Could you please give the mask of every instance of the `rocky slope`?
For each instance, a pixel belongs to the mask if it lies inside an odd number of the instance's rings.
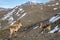
[[[0,18],[0,29],[6,29],[4,30],[0,30],[0,39],[3,40],[9,40],[9,36],[8,38],[9,34],[9,29],[8,31],[9,26],[14,24],[15,23],[19,21],[23,24],[23,28],[20,29],[17,33],[17,37],[14,37],[14,34],[13,37],[12,36],[11,40],[60,40],[59,36],[60,38],[60,32],[59,34],[60,30],[60,0],[54,0],[49,2],[48,2],[44,4],[43,3],[39,3],[31,5],[29,3],[26,7],[26,4],[25,4],[18,6],[15,7],[9,11],[8,11],[4,13],[3,14]],[[41,21],[45,21],[43,20],[47,20],[50,24],[51,22],[52,28],[49,32],[45,33],[42,33],[45,31],[39,32],[42,30],[40,29],[39,29],[38,25]],[[2,14],[1,11],[0,14]],[[26,28],[26,29],[25,30],[25,28]]]
[[[45,3],[44,5],[43,3],[37,3],[37,4],[30,5],[31,4],[27,5],[29,3],[27,2],[27,4],[26,3],[24,5],[21,5],[21,6],[17,6],[10,11],[7,14],[3,15],[3,17],[1,18],[1,23],[3,21],[3,26],[1,25],[1,26],[4,27],[4,26],[12,25],[17,22],[19,19],[22,19],[20,20],[23,23],[23,26],[29,26],[36,23],[36,22],[40,22],[40,21],[48,20],[50,18],[56,14],[60,12],[60,5],[59,4],[60,4],[60,1],[59,0],[58,1],[50,1],[51,2]],[[27,5],[27,6],[26,5]],[[24,16],[24,17],[23,17]]]

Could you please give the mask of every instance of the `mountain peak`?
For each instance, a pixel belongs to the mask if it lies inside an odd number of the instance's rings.
[[[36,3],[31,1],[28,1],[22,5],[34,5],[38,3]]]

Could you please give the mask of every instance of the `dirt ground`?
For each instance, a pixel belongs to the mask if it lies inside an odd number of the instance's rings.
[[[0,32],[0,40],[60,40],[60,33],[55,33],[51,34],[47,33],[42,33],[44,34],[39,33],[40,29],[34,29],[36,30],[24,31],[23,32],[21,31],[17,32],[17,36],[15,37],[13,34],[12,38],[9,38],[9,31],[8,30],[6,31],[7,30],[1,31]]]

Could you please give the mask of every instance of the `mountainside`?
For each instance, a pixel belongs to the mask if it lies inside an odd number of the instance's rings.
[[[0,11],[7,11],[12,9],[10,8],[4,8],[0,7]]]
[[[4,11],[0,11],[0,39],[3,40],[10,40],[9,35],[9,27],[14,24],[18,22],[21,22],[23,25],[24,26],[20,29],[19,30],[17,33],[17,35],[15,38],[14,34],[11,39],[12,40],[60,40],[60,0],[51,0],[51,1],[44,4],[42,3],[36,3],[36,4],[32,2],[29,2],[29,1],[26,3],[15,7],[9,10],[6,11],[2,10]],[[45,23],[42,25],[49,23],[51,24],[51,30],[47,31],[49,30],[43,30],[45,29],[41,30],[40,27],[39,29],[40,23]]]
[[[6,10],[5,9],[0,7],[0,11],[2,10]]]
[[[3,27],[7,26],[10,27],[7,25],[12,25],[18,21],[19,19],[21,21],[24,27],[27,26],[29,26],[41,21],[48,20],[50,19],[48,18],[50,18],[55,15],[55,14],[60,13],[60,1],[50,1],[50,2],[43,4],[44,3],[40,3],[42,4],[38,3],[36,5],[32,3],[32,2],[30,3],[34,5],[31,5],[29,4],[30,2],[25,3],[24,5],[18,6],[17,6],[9,11],[9,12],[4,15],[2,15],[4,16],[0,18],[1,20],[1,24],[2,22],[1,26]],[[26,7],[26,5],[27,5],[27,6]]]
[[[29,25],[30,23],[33,24],[37,22],[38,22],[42,21],[47,20],[53,16],[58,13],[60,13],[60,4],[59,6],[60,2],[60,1],[51,1],[45,4],[40,5],[42,4],[33,5],[23,6],[22,7],[25,11],[25,12],[29,13],[27,15],[22,18],[22,19],[24,23],[25,24]],[[49,5],[50,5],[50,6],[49,7]],[[52,6],[53,5],[55,6]]]

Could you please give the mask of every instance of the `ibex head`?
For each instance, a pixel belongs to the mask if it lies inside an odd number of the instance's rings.
[[[44,24],[40,23],[40,27],[38,28],[42,28],[42,25]]]
[[[18,23],[19,26],[22,26],[22,23]]]

